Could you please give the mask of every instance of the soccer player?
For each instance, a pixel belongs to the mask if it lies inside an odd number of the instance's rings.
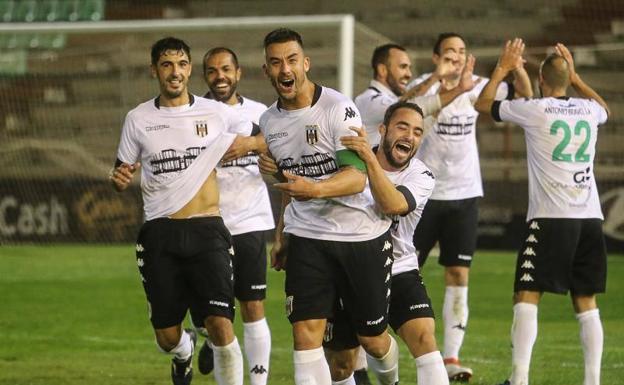
[[[239,302],[243,322],[244,336],[244,349],[248,364],[250,385],[263,385],[267,383],[271,345],[271,336],[264,312],[264,300],[266,296],[266,275],[267,261],[264,231],[275,228],[267,188],[259,172],[257,152],[266,151],[266,145],[262,135],[245,137],[237,154],[232,154],[236,159],[221,163],[217,168],[217,180],[220,192],[220,200],[219,205],[224,222],[233,237],[234,257],[234,293]],[[227,47],[217,47],[208,51],[203,57],[203,69],[204,79],[210,91],[204,96],[229,105],[237,114],[257,125],[260,116],[266,109],[265,105],[242,96],[236,90],[242,74],[236,54]],[[198,367],[200,372],[206,374],[213,370],[213,355],[207,339],[199,350]]]
[[[594,173],[595,146],[598,132],[598,126],[606,122],[609,112],[606,102],[576,73],[572,55],[563,44],[555,45],[555,54],[548,55],[541,65],[539,79],[542,98],[498,102],[494,100],[495,89],[506,75],[521,65],[521,56],[524,45],[520,39],[507,42],[497,65],[476,104],[478,110],[492,115],[495,120],[515,123],[522,127],[525,133],[529,182],[529,200],[525,241],[518,253],[514,286],[514,313],[511,333],[512,347],[512,369],[510,378],[503,384],[524,385],[529,384],[529,370],[532,348],[537,337],[537,312],[540,299],[544,292],[563,294],[570,292],[575,313],[580,325],[580,337],[584,355],[585,372],[584,385],[600,385],[600,373],[603,344],[603,332],[595,295],[604,292],[606,285],[606,251],[602,227],[603,218]],[[571,85],[580,97],[567,97],[567,91]]]
[[[393,244],[392,291],[389,313],[389,323],[396,333],[405,341],[416,363],[419,384],[436,385],[448,385],[449,381],[441,355],[437,348],[434,332],[435,324],[431,303],[419,272],[418,261],[412,239],[414,231],[426,202],[432,191],[435,183],[434,176],[424,163],[413,157],[423,136],[423,112],[417,105],[407,102],[397,102],[387,109],[383,123],[380,127],[381,145],[371,150],[365,129],[355,129],[360,136],[344,136],[341,141],[346,147],[357,152],[366,163],[370,189],[380,209],[387,215],[392,215],[393,223],[391,230]],[[355,384],[349,376],[354,347],[359,346],[346,318],[340,311],[327,329],[325,347],[335,384]]]
[[[202,320],[215,350],[215,375],[218,384],[243,385],[243,365],[241,351],[233,330],[234,300],[231,237],[219,214],[219,196],[215,167],[231,146],[239,147],[243,136],[252,134],[252,124],[221,103],[192,95],[188,91],[187,86],[192,67],[190,49],[184,41],[171,37],[158,40],[151,48],[151,73],[158,81],[160,89],[159,96],[141,104],[127,114],[123,127],[115,165],[109,177],[115,189],[120,192],[127,188],[137,170],[141,168],[141,186],[144,205],[145,222],[141,228],[136,245],[137,264],[148,303],[149,317],[155,332],[157,345],[162,351],[173,355],[171,373],[173,385],[189,385],[192,379],[192,359],[196,336],[182,329],[181,325],[189,307],[197,319]]]
[[[483,195],[476,137],[476,121],[479,113],[472,106],[486,82],[475,76],[476,85],[472,90],[457,97],[435,117],[426,117],[425,122],[425,136],[416,156],[430,167],[436,177],[436,184],[431,197],[428,201],[414,235],[414,242],[420,266],[424,265],[433,246],[438,242],[440,250],[439,262],[444,268],[445,292],[443,308],[444,340],[443,355],[450,380],[468,381],[472,375],[472,369],[460,365],[459,354],[468,321],[468,287],[469,271],[476,245],[478,214],[477,199]],[[425,74],[411,84],[419,84],[426,96],[454,87],[460,81],[462,70],[466,62],[466,46],[462,37],[454,33],[444,33],[439,35],[433,50],[433,61],[436,67],[450,64],[455,70],[444,72],[445,76],[438,80],[430,74]],[[532,96],[531,84],[524,68],[520,67],[513,70],[514,84],[501,83],[497,90],[496,99]]]
[[[411,61],[404,47],[394,44],[385,44],[376,48],[373,53],[371,64],[373,71],[373,77],[368,88],[354,99],[355,104],[362,115],[362,121],[367,131],[368,141],[374,146],[379,144],[380,136],[378,128],[382,122],[386,110],[392,103],[408,100],[421,106],[426,116],[433,114],[449,103],[462,93],[467,91],[466,82],[459,81],[452,89],[443,89],[438,93],[425,96],[419,96],[423,91],[421,87],[413,87],[410,92],[406,92],[406,87],[412,76],[411,69]],[[446,73],[453,70],[452,64],[444,62],[436,68],[436,72],[432,74],[432,78],[439,79]],[[474,66],[474,57],[469,55],[465,68],[471,73]],[[472,87],[472,79],[468,76],[462,78],[468,80],[470,90]]]
[[[365,165],[356,153],[345,148],[340,142],[340,136],[355,135],[348,127],[361,127],[361,122],[357,108],[348,98],[332,89],[315,84],[307,78],[311,60],[305,56],[301,37],[296,31],[280,28],[269,33],[264,39],[265,59],[264,69],[278,95],[278,99],[261,117],[260,126],[272,155],[286,181],[275,185],[283,194],[282,216],[278,224],[272,257],[273,268],[286,270],[285,290],[287,314],[293,328],[294,352],[294,375],[296,384],[331,384],[331,377],[322,347],[326,319],[332,315],[335,299],[342,298],[348,313],[355,323],[359,342],[369,354],[369,366],[381,376],[381,384],[394,384],[398,379],[398,345],[386,331],[390,284],[386,278],[391,269],[392,246],[389,234],[390,221],[375,211],[373,199],[363,193],[366,183]]]

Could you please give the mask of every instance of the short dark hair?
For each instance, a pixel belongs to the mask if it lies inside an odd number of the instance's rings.
[[[296,41],[300,45],[303,50],[303,41],[301,35],[297,32],[293,30],[286,28],[279,28],[269,32],[265,37],[263,46],[265,50],[269,45],[276,43],[283,43],[291,41]]]
[[[397,110],[403,108],[407,108],[412,110],[416,112],[424,119],[424,114],[420,106],[414,103],[406,101],[399,101],[389,106],[386,110],[383,121],[384,126],[388,127],[389,124],[392,117]]]
[[[465,39],[460,34],[453,32],[445,32],[439,34],[433,48],[433,53],[439,55],[440,55],[440,51],[441,45],[443,41],[449,38],[455,37],[460,38],[465,44]]]
[[[567,88],[570,83],[570,75],[569,64],[565,58],[556,54],[551,54],[546,57],[542,64],[540,69],[543,80],[544,79],[545,83],[554,88]]]
[[[406,52],[406,49],[402,46],[397,44],[389,43],[376,47],[374,51],[372,56],[371,63],[373,70],[373,74],[377,76],[377,66],[380,64],[387,64],[389,55],[391,49],[395,49]]]
[[[207,70],[206,66],[206,62],[208,58],[216,54],[223,53],[229,53],[231,56],[234,64],[237,69],[239,68],[239,64],[237,56],[234,51],[226,47],[215,47],[206,52],[204,56],[202,61],[203,65],[203,72],[205,76]]]
[[[182,51],[187,55],[190,62],[191,58],[190,48],[183,40],[173,37],[167,37],[157,41],[152,45],[151,52],[151,64],[156,65],[159,59],[167,50]]]

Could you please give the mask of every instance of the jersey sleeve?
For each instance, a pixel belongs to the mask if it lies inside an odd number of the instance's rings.
[[[332,129],[333,140],[335,149],[337,151],[346,149],[342,144],[339,137],[352,135],[356,136],[358,134],[349,128],[352,127],[362,127],[362,122],[359,110],[351,100],[345,100],[336,104],[331,111],[328,117],[329,121],[329,125]]]
[[[140,154],[140,146],[138,141],[136,138],[136,128],[132,116],[129,112],[126,116],[122,129],[117,154],[117,159],[128,164],[134,164],[139,160]]]
[[[596,101],[592,99],[591,102],[592,107],[594,114],[598,117],[598,121],[597,119],[598,124],[605,124],[608,118],[608,114],[605,108]]]
[[[534,121],[533,117],[537,109],[532,100],[528,99],[516,99],[512,100],[495,101],[492,106],[491,114],[495,121],[502,122],[502,121],[514,123],[523,127],[529,126],[528,122]]]
[[[432,193],[435,185],[435,179],[433,173],[426,169],[416,169],[406,178],[402,184],[397,186],[397,190],[401,192],[405,197],[408,204],[408,212],[402,215],[406,215],[418,208],[422,209],[428,200]]]
[[[253,122],[245,117],[244,114],[239,114],[233,109],[225,105],[224,104],[221,113],[225,121],[227,128],[227,132],[244,136],[249,136],[252,134],[254,126]]]
[[[358,111],[360,111],[368,117],[383,117],[388,107],[393,104],[394,101],[390,99],[390,98],[383,94],[379,93],[380,94],[366,95],[356,98],[355,105]],[[374,131],[378,129],[378,127],[364,127],[369,131]]]
[[[497,100],[510,100],[514,99],[515,91],[513,85],[507,82],[503,81],[498,85],[494,99]],[[482,77],[475,77],[475,81],[479,81],[470,92],[470,100],[473,105],[478,98],[480,94],[487,84],[490,79]]]

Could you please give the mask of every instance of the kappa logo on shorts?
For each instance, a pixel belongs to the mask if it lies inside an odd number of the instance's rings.
[[[141,245],[143,244],[136,244],[136,252],[143,252],[144,250],[143,246]]]
[[[392,265],[393,261],[391,258],[387,258],[385,263],[384,266],[384,267],[388,267],[388,266]]]
[[[523,255],[528,256],[536,256],[536,254],[532,247],[526,247],[526,248],[523,253]]]
[[[384,283],[386,283],[390,281],[391,277],[392,276],[388,273],[387,275]]]
[[[141,281],[145,283],[147,282],[147,281],[141,273],[140,275]]]
[[[384,316],[381,316],[381,317],[375,320],[370,320],[366,321],[366,325],[369,326],[377,325],[381,324],[384,319]]]
[[[290,316],[293,310],[293,306],[294,298],[293,296],[287,296],[285,300],[285,307],[286,315],[289,316]]]
[[[137,266],[139,267],[143,267],[144,265],[144,260],[141,258],[137,258]]]
[[[535,269],[535,268],[531,261],[527,260],[525,260],[521,266],[521,268],[528,269]]]
[[[537,221],[532,221],[530,225],[529,226],[530,229],[533,230],[540,230],[540,229],[539,225]]]
[[[538,241],[534,234],[530,234],[527,238],[525,242],[530,243],[538,243]]]
[[[147,302],[147,306],[148,318],[150,318],[151,320],[152,315],[152,311],[151,304],[148,300]]]
[[[235,255],[234,249],[233,246],[230,246],[229,250],[228,248],[228,253],[231,255]]]
[[[251,289],[254,290],[262,290],[266,289],[267,285],[266,284],[263,284],[259,285],[251,285]]]
[[[384,243],[382,250],[382,251],[386,251],[392,249],[392,245],[390,241],[386,240]]]
[[[521,282],[533,282],[534,280],[532,276],[528,273],[524,273],[520,279]]]
[[[391,294],[391,290],[392,289],[388,288],[386,296],[386,298],[389,298]]]
[[[420,304],[417,304],[411,305],[409,309],[412,310],[427,308],[431,307],[428,305],[430,304],[424,303]]]
[[[470,261],[472,260],[472,256],[470,255],[458,254],[457,258],[461,260]]]

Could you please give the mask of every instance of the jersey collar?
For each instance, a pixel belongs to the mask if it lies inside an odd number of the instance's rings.
[[[158,109],[160,109],[160,95],[154,99],[154,106]],[[195,100],[194,97],[195,96],[190,93],[188,93],[189,99],[189,106],[191,106],[193,105]]]
[[[321,96],[322,90],[323,87],[313,82],[314,86],[314,92],[312,101],[310,107],[314,106],[317,102]],[[279,112],[282,110],[281,100],[278,98],[276,106]]]

